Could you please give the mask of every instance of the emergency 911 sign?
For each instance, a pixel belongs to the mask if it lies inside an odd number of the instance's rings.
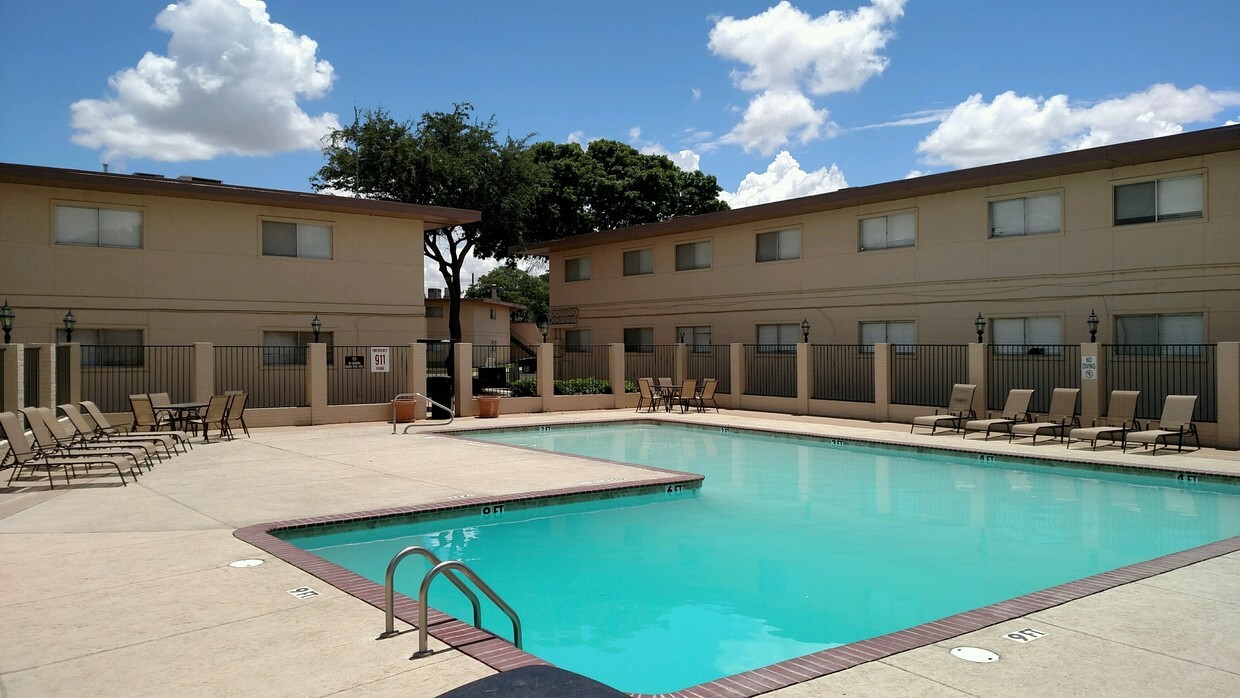
[[[386,373],[390,372],[390,347],[370,347],[370,371],[378,373]]]

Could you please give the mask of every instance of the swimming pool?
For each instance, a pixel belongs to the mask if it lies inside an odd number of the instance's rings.
[[[474,433],[471,438],[703,473],[705,486],[643,496],[528,508],[510,505],[503,511],[371,528],[329,528],[281,534],[286,540],[381,583],[387,559],[407,544],[424,544],[445,558],[464,559],[522,614],[527,651],[630,692],[664,692],[903,628],[1240,533],[1240,499],[1234,486],[1041,466],[1018,460],[980,461],[976,457],[689,427],[641,424]],[[468,619],[468,605],[437,582],[431,598],[436,607]],[[490,607],[484,614],[489,629],[508,635],[503,616]],[[414,597],[422,571],[412,564],[401,592]]]

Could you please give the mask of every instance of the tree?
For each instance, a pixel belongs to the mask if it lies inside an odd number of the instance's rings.
[[[449,301],[449,332],[453,343],[461,341],[460,308],[463,263],[470,257],[504,259],[510,247],[520,243],[529,224],[538,182],[543,178],[542,169],[530,159],[525,139],[499,138],[494,116],[485,121],[474,119],[472,105],[459,102],[451,112],[425,112],[417,123],[395,121],[385,109],[357,111],[353,124],[330,133],[324,152],[326,162],[310,182],[316,190],[330,189],[347,190],[367,198],[476,210],[482,212],[481,222],[424,231],[424,253],[437,263],[447,286]]]
[[[500,300],[525,306],[526,310],[514,312],[514,319],[518,321],[532,322],[538,324],[546,321],[548,316],[549,294],[548,274],[535,276],[519,269],[501,266],[483,275],[476,284],[468,289],[464,295],[468,298],[489,298],[491,288],[495,288]]]

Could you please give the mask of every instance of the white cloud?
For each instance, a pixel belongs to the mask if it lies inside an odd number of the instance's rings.
[[[701,100],[702,92],[700,88],[692,88],[691,92],[693,101],[697,101]]]
[[[687,171],[695,171],[699,169],[700,163],[700,156],[691,149],[683,149],[675,153],[670,152],[658,142],[641,139],[642,131],[640,127],[632,127],[629,132],[630,144],[644,154],[666,156],[681,169]]]
[[[742,19],[727,17],[718,20],[710,33],[709,48],[716,55],[745,64],[749,69],[733,71],[732,76],[738,88],[755,94],[738,125],[722,140],[768,155],[795,136],[803,142],[821,137],[828,110],[816,108],[806,93],[817,96],[860,89],[865,82],[884,71],[889,61],[881,52],[893,34],[888,26],[903,15],[905,0],[877,0],[852,12],[834,10],[816,18],[783,1],[755,16]]]
[[[802,170],[797,160],[787,151],[781,151],[770,164],[764,173],[750,173],[742,180],[735,193],[724,192],[719,196],[734,209],[759,204],[836,191],[849,186],[837,165],[807,173]]]
[[[1240,93],[1210,90],[1200,85],[1183,90],[1169,84],[1155,84],[1145,91],[1107,100],[1091,105],[1075,105],[1063,94],[1044,99],[1018,95],[1011,91],[998,95],[987,104],[980,94],[974,94],[951,110],[940,125],[919,144],[918,149],[928,163],[953,167],[968,167],[1027,158],[1053,153],[1180,133],[1186,124],[1209,121],[1226,108],[1240,103]]]
[[[106,158],[131,156],[163,161],[201,160],[224,155],[259,155],[321,147],[320,139],[339,124],[336,114],[307,115],[297,103],[298,98],[315,99],[327,93],[335,76],[330,62],[316,59],[317,43],[271,20],[261,0],[184,0],[166,7],[155,19],[156,27],[170,34],[166,56],[147,52],[135,67],[122,70],[108,80],[114,95],[103,99],[83,99],[71,105],[72,141],[83,146],[103,149]]]

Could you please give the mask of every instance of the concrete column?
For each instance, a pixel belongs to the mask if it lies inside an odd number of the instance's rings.
[[[682,343],[678,343],[675,350],[673,378],[677,383],[684,382],[689,376],[688,364],[689,354],[689,345]]]
[[[892,390],[892,372],[894,345],[887,343],[875,343],[874,348],[873,360],[874,376],[874,419],[881,422],[888,421]]]
[[[426,343],[412,343],[408,349],[408,360],[406,364],[405,392],[415,392],[427,396],[427,362]],[[427,416],[427,406],[423,401],[418,401],[415,406],[415,418],[424,420]]]
[[[985,417],[987,410],[988,389],[987,382],[987,359],[986,345],[981,343],[968,344],[968,353],[967,358],[969,383],[977,386],[974,396],[973,409],[980,419]]]
[[[193,347],[191,385],[191,401],[198,403],[207,403],[212,395],[216,394],[215,387],[215,354],[213,342],[194,342]],[[240,386],[234,389],[244,389]]]
[[[68,399],[71,403],[76,404],[81,401],[81,345],[78,343],[70,343],[68,353],[69,366],[67,373],[69,384],[67,393]]]
[[[309,343],[307,355],[306,385],[307,395],[311,411],[311,424],[327,423],[328,391],[327,354],[327,345],[323,343]]]
[[[611,343],[609,347],[609,381],[615,401],[614,407],[618,407],[625,394],[625,348],[623,343]]]
[[[455,412],[457,416],[476,416],[478,412],[477,404],[473,396],[473,343],[460,343],[455,346],[455,391],[456,399]]]
[[[735,409],[740,409],[742,405],[742,399],[746,388],[745,381],[745,362],[744,343],[731,343],[730,348],[730,390],[731,406]]]
[[[810,345],[804,342],[796,344],[796,380],[797,414],[809,414],[809,401],[811,393],[812,378],[811,374]]]
[[[1082,343],[1080,347],[1081,367],[1081,412],[1080,417],[1082,425],[1090,425],[1106,410],[1108,402],[1105,357],[1102,345],[1098,343]]]
[[[540,344],[538,348],[536,382],[537,380],[537,390],[542,403],[542,410],[547,411],[554,393],[554,362],[555,352],[554,343],[546,342]]]
[[[0,368],[3,372],[3,395],[0,395],[0,410],[17,413],[24,404],[24,344],[9,344],[4,346],[3,357],[3,364]]]
[[[1240,450],[1240,342],[1219,342],[1216,349],[1216,364],[1218,420],[1217,448],[1228,450]]]

